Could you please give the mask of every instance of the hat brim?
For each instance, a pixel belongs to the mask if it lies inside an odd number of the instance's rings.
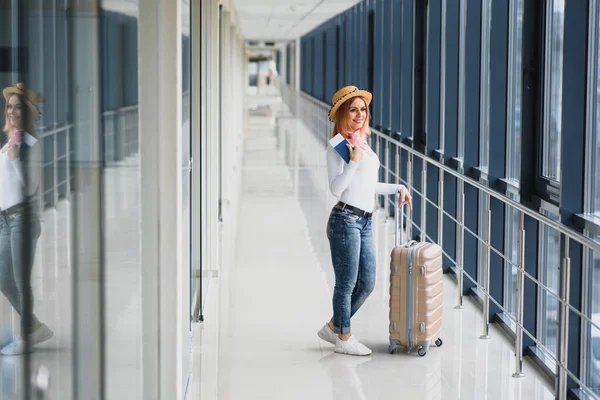
[[[19,95],[26,100],[25,103],[31,111],[32,115],[34,121],[38,120],[40,116],[40,112],[34,104],[25,96],[23,94],[18,88],[14,87],[8,87],[3,89],[2,93],[5,100],[7,103],[11,95]]]
[[[343,97],[331,108],[329,114],[329,118],[332,122],[336,122],[336,115],[339,107],[347,101],[353,98],[357,97],[361,97],[365,99],[367,103],[367,108],[370,104],[372,99],[372,94],[365,90],[354,90]]]

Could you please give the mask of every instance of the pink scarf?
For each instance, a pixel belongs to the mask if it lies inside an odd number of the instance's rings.
[[[364,150],[366,149],[366,144],[365,146],[364,142],[360,136],[360,129],[354,132],[350,133],[349,132],[350,137],[350,141],[353,146],[355,147],[359,146],[360,148]]]

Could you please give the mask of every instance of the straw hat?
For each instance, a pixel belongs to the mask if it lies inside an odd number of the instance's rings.
[[[2,92],[5,99],[7,102],[11,95],[16,94],[23,96],[26,104],[29,108],[34,121],[39,119],[41,113],[36,104],[44,100],[42,96],[33,92],[29,89],[27,89],[23,83],[19,83],[15,85],[5,88],[4,88]]]
[[[372,99],[372,94],[366,90],[362,90],[354,86],[346,86],[339,90],[335,93],[332,99],[332,103],[333,105],[329,112],[329,117],[330,121],[335,122],[337,110],[345,101],[355,97],[363,97],[366,101],[368,107]]]

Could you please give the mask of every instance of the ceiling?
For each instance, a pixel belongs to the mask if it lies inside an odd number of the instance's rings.
[[[232,0],[234,5],[242,34],[246,40],[257,41],[272,41],[279,42],[291,40],[298,38],[329,19],[341,13],[359,2],[361,0]],[[106,10],[114,11],[133,16],[138,15],[139,0],[101,0],[102,8]],[[182,15],[183,25],[183,34],[189,34],[189,24],[185,23],[189,17],[186,12],[190,0],[183,0],[183,10],[186,15]]]
[[[298,38],[329,19],[341,13],[361,0],[233,0],[240,25],[241,31],[246,40],[259,41],[284,41]]]

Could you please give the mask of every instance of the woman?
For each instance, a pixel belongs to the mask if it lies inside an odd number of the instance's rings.
[[[31,275],[36,243],[41,231],[40,220],[33,199],[38,193],[41,171],[42,152],[40,140],[35,131],[34,123],[41,116],[36,104],[40,98],[21,83],[3,90],[5,101],[5,125],[3,130],[7,135],[8,141],[0,150],[0,289],[21,317],[21,333],[14,342],[0,350],[3,355],[15,355],[30,352],[35,344],[51,339],[53,333],[46,325],[41,323],[33,313],[33,300],[31,282]]]
[[[333,318],[317,333],[320,338],[335,345],[335,352],[352,355],[369,355],[372,351],[362,344],[352,335],[350,321],[352,316],[357,312],[374,288],[376,273],[376,263],[372,235],[372,223],[371,218],[376,194],[394,194],[400,191],[400,205],[409,204],[412,209],[412,200],[408,191],[403,185],[379,183],[378,178],[380,163],[379,159],[366,142],[369,133],[369,114],[368,107],[372,98],[371,93],[352,86],[347,86],[339,90],[333,97],[329,118],[334,124],[332,135],[342,134],[352,145],[347,145],[350,155],[350,160],[347,164],[332,146],[328,146],[327,157],[329,183],[332,194],[340,199],[331,212],[327,227],[327,236],[329,240],[335,277],[335,285],[333,297]]]

